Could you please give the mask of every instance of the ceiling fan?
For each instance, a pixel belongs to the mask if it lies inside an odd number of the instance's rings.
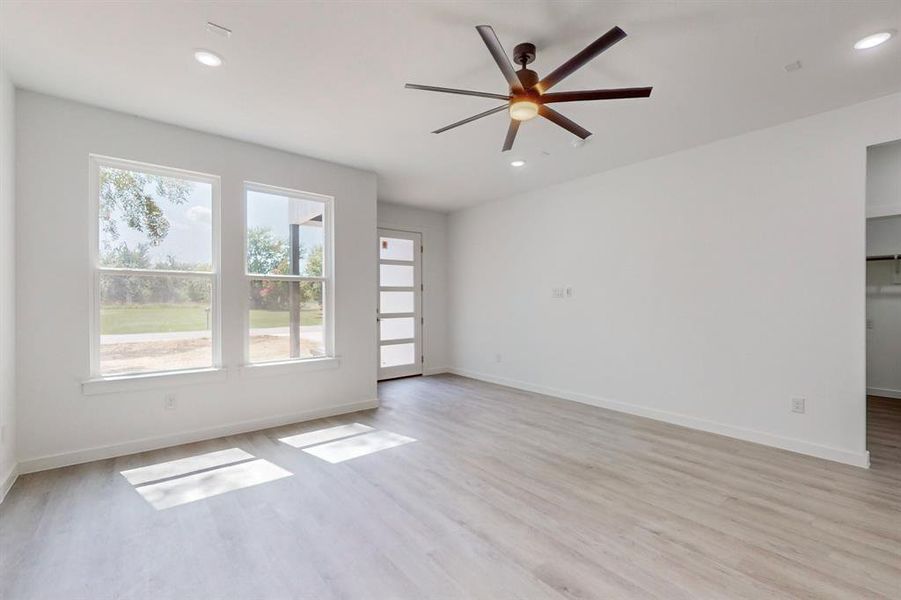
[[[536,58],[536,46],[531,43],[521,43],[514,48],[513,59],[521,67],[519,71],[515,71],[491,26],[482,24],[476,28],[509,85],[508,95],[406,83],[405,88],[505,100],[505,104],[443,127],[432,132],[438,134],[501,111],[508,109],[511,119],[502,150],[507,151],[512,148],[521,122],[540,115],[582,139],[589,137],[592,133],[547,105],[552,103],[630,98],[645,98],[650,96],[653,87],[590,90],[547,93],[551,88],[609,48],[626,37],[626,33],[618,27],[614,27],[542,79],[538,79],[538,73],[525,67]]]

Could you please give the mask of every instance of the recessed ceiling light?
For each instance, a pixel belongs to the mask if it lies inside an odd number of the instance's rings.
[[[194,52],[194,58],[200,63],[206,66],[215,67],[222,65],[223,61],[222,57],[214,52],[204,49],[196,49]]]
[[[510,162],[510,165],[514,167],[520,167],[525,166],[526,162],[524,160],[518,159]]]
[[[854,44],[854,48],[858,50],[863,50],[875,47],[889,40],[893,35],[895,31],[884,31],[869,35],[861,39]]]

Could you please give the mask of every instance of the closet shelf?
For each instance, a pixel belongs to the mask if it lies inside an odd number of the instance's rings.
[[[896,254],[894,255],[885,255],[867,256],[866,259],[868,261],[878,261],[897,260],[901,259],[901,254]]]

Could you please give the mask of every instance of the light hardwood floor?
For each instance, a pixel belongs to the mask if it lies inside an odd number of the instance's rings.
[[[0,597],[7,599],[62,599],[391,598],[901,598],[901,401],[870,399],[871,470],[859,469],[609,411],[448,375],[388,382],[380,385],[381,409],[23,476],[0,508]],[[133,473],[176,486],[149,499],[177,503],[191,486],[201,495],[244,482],[243,476],[226,477],[215,464],[183,481],[178,473],[121,472],[234,447],[272,465],[280,479],[158,510],[140,493],[152,487]],[[354,422],[418,440],[335,464],[278,440],[285,437]]]

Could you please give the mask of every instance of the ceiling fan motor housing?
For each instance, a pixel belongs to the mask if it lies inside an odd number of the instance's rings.
[[[523,66],[529,64],[535,60],[536,54],[536,48],[534,44],[530,43],[521,43],[516,46],[513,53],[514,63]]]
[[[530,43],[521,43],[514,48],[513,57],[515,63],[521,65],[521,69],[515,72],[526,91],[531,89],[539,80],[538,74],[534,71],[526,68],[526,65],[534,61],[536,56],[536,48],[534,44]],[[533,95],[528,93],[525,95]]]

